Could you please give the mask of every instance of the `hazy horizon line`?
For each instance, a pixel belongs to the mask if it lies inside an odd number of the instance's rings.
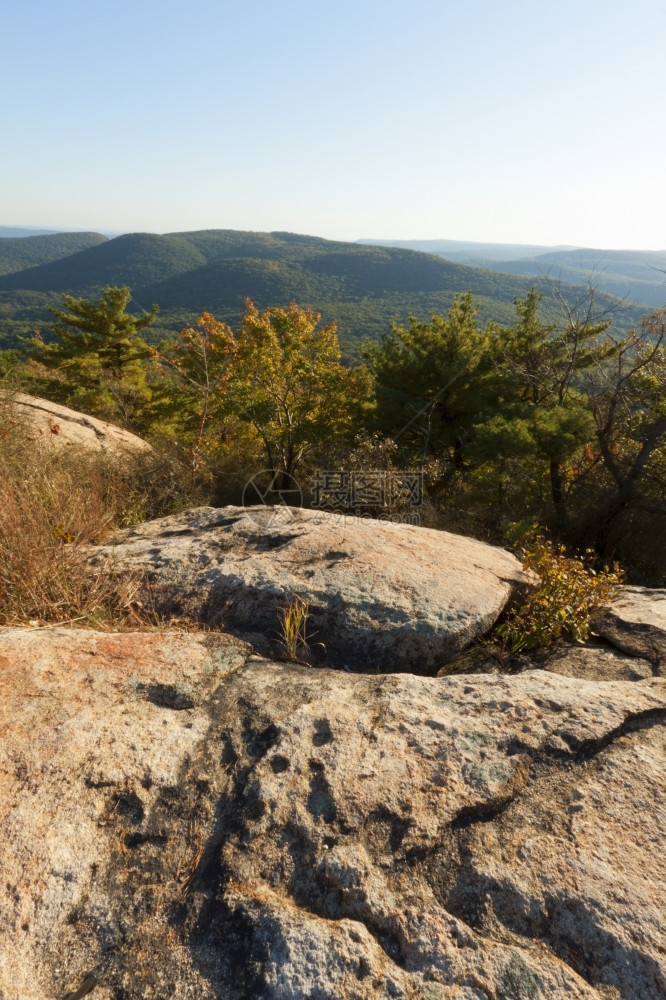
[[[197,229],[165,230],[158,232],[153,230],[124,228],[118,230],[90,227],[63,227],[9,224],[1,224],[0,234],[5,230],[22,230],[37,235],[54,235],[64,233],[98,233],[110,239],[135,233],[147,233],[153,235],[165,235],[172,233],[227,229],[233,232],[248,232],[263,233],[286,232],[296,235],[303,235],[338,242],[378,244],[409,243],[442,243],[461,244],[544,248],[556,250],[583,250],[620,251],[655,253],[666,253],[666,248],[652,249],[644,247],[586,245],[582,244],[548,243],[536,243],[531,240],[463,239],[444,236],[433,237],[429,236],[355,237],[357,238],[323,237],[315,233],[303,233],[296,230],[282,229],[241,229],[233,227],[212,226]],[[30,238],[28,237],[4,237],[0,235],[0,238]]]

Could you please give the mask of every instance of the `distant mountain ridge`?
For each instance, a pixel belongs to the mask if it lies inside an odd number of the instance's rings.
[[[421,251],[446,257],[450,259],[465,262],[469,260],[479,260],[498,261],[519,259],[532,257],[542,253],[573,250],[575,246],[546,246],[527,244],[511,244],[443,239],[424,239],[402,240],[370,239],[364,238],[356,241],[363,245],[388,246]]]
[[[650,308],[661,308],[666,302],[666,251],[603,250],[594,248],[533,246],[522,244],[501,244],[444,240],[374,240],[362,239],[361,244],[401,247],[424,251],[476,267],[528,277],[575,284],[589,284],[618,298],[641,302]]]
[[[0,226],[0,238],[25,238],[34,236],[49,235],[60,235],[60,230],[46,229],[38,227],[27,227],[5,226]]]
[[[8,237],[0,238],[0,275],[23,271],[29,268],[40,266],[67,257],[79,251],[91,248],[107,241],[106,237],[97,233],[63,233],[61,234],[33,235],[26,237]]]
[[[411,313],[426,320],[431,312],[446,313],[455,295],[470,290],[480,307],[480,321],[512,322],[514,297],[524,297],[534,283],[544,295],[544,308],[554,314],[562,294],[572,306],[586,294],[582,288],[563,284],[557,289],[543,275],[538,278],[474,267],[433,254],[405,248],[336,241],[285,232],[266,233],[231,230],[205,230],[169,234],[133,233],[109,239],[100,234],[67,234],[0,241],[0,261],[5,259],[5,273],[0,275],[0,345],[9,346],[38,326],[47,334],[53,320],[47,309],[59,303],[63,293],[95,298],[106,285],[130,285],[136,310],[160,306],[160,318],[149,334],[156,339],[174,334],[206,310],[235,325],[244,311],[244,298],[252,298],[259,308],[296,302],[321,312],[325,321],[336,320],[347,357],[357,356],[360,342],[365,338],[376,339],[389,328],[391,318],[404,323]],[[642,309],[624,307],[620,318],[624,328],[639,321]],[[617,306],[616,299],[600,296],[600,305],[612,312]]]
[[[495,263],[494,268],[503,272],[526,276],[547,276],[553,280],[578,283],[584,278],[597,287],[618,297],[641,301],[653,308],[660,308],[666,304],[666,252],[600,251],[589,249],[579,249],[574,251],[546,253],[531,259]]]

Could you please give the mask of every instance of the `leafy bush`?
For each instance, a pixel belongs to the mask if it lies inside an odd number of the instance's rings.
[[[616,563],[612,570],[607,567],[598,572],[593,568],[590,551],[584,557],[567,555],[565,547],[555,543],[533,528],[524,537],[519,549],[524,569],[535,573],[540,582],[521,604],[511,608],[491,635],[491,647],[503,658],[524,650],[533,650],[547,646],[561,638],[582,641],[589,637],[591,619],[595,611],[612,599],[622,581],[622,573]]]

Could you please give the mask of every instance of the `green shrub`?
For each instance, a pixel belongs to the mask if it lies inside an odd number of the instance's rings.
[[[490,641],[491,647],[503,658],[520,651],[533,650],[547,646],[562,638],[584,642],[589,636],[591,619],[594,613],[613,597],[622,581],[622,573],[617,565],[597,571],[593,568],[590,551],[584,557],[567,555],[565,547],[555,543],[533,528],[525,536],[518,549],[525,570],[530,571],[538,577],[539,583],[525,598],[523,602],[510,608],[503,620],[493,631]]]

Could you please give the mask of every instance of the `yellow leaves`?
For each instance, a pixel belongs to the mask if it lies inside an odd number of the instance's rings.
[[[178,377],[177,392],[185,395],[185,405],[178,405],[179,419],[189,422],[183,436],[188,437],[195,431],[198,438],[192,449],[192,461],[199,461],[206,451],[204,438],[218,438],[228,422],[235,419],[254,429],[264,443],[268,465],[291,472],[311,446],[347,429],[370,394],[370,382],[367,372],[354,372],[340,364],[340,351],[334,323],[320,327],[321,314],[292,302],[287,308],[271,307],[260,312],[249,298],[238,333],[208,312],[203,312],[195,326],[182,329],[179,344],[169,346],[162,354],[162,364]]]
[[[590,561],[590,551],[584,557],[567,555],[564,545],[557,546],[533,529],[524,540],[523,553],[523,567],[537,574],[541,583],[521,605],[512,609],[502,624],[495,629],[491,640],[502,655],[546,646],[564,636],[578,641],[588,639],[591,619],[594,612],[613,597],[622,581],[622,573],[616,565],[612,570],[594,571]]]

